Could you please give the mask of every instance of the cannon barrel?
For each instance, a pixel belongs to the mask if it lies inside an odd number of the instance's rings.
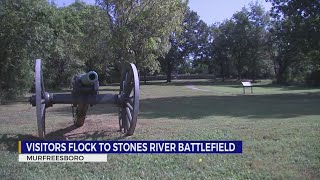
[[[90,72],[83,74],[82,74],[79,76],[80,78],[81,83],[84,85],[94,85],[98,80],[98,74],[94,71],[90,71]]]

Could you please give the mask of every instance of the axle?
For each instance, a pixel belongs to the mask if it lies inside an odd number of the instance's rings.
[[[45,92],[44,95],[44,102],[42,102],[46,104],[46,107],[52,107],[53,104],[92,104],[90,105],[99,104],[121,104],[120,100],[124,98],[118,97],[121,95],[104,94],[90,95],[86,95],[78,96],[70,94],[52,93]],[[32,95],[29,100],[30,104],[32,104],[32,106],[36,106],[36,96]]]

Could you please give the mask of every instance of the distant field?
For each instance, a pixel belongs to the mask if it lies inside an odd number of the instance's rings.
[[[184,81],[180,80],[169,84],[158,82],[149,82],[145,85],[141,85],[140,113],[135,134],[131,137],[124,138],[117,132],[118,126],[117,108],[109,105],[99,105],[91,108],[84,126],[77,129],[73,128],[71,109],[71,105],[57,105],[47,110],[47,138],[54,140],[120,140],[124,139],[129,140],[243,140],[243,155],[205,155],[201,154],[191,155],[108,155],[108,163],[17,163],[17,140],[37,139],[35,109],[25,102],[18,102],[0,106],[0,175],[1,179],[147,179],[259,179],[263,178],[272,179],[320,179],[320,88],[274,86],[265,81],[255,84],[252,95],[247,88],[247,94],[243,95],[241,86],[237,83],[219,83],[206,80],[192,80]],[[117,86],[104,86],[101,93],[117,93]]]

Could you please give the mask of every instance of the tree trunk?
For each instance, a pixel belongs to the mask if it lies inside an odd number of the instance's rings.
[[[256,82],[256,74],[257,74],[255,70],[254,69],[251,75],[252,82]]]
[[[171,83],[171,75],[172,71],[168,69],[167,74],[167,79],[166,83]]]
[[[278,85],[279,84],[285,84],[286,83],[285,70],[282,68],[281,67],[278,71],[278,74],[276,76]]]
[[[146,75],[147,77],[146,69],[144,72],[144,84],[146,85],[147,84],[147,80]]]
[[[224,67],[223,63],[219,64],[221,65],[221,70],[222,82],[226,81],[225,80],[225,76]]]
[[[257,74],[257,67],[255,59],[251,60],[253,61],[253,64],[251,66],[252,70],[251,68],[251,74],[250,72],[251,76],[252,82],[255,82],[258,72]]]
[[[241,72],[241,67],[238,66],[237,69],[238,76],[238,80],[241,80],[242,79]]]
[[[210,63],[209,62],[208,69],[208,74],[213,74],[213,65]]]
[[[168,60],[167,67],[167,79],[166,83],[171,83],[172,78],[171,77],[173,67],[172,66],[172,62],[171,64],[170,60]]]
[[[281,58],[277,59],[277,63],[279,68],[278,69],[276,72],[276,77],[278,85],[279,84],[286,84],[287,82],[287,76],[286,78],[287,68],[288,66],[285,59],[279,59]]]

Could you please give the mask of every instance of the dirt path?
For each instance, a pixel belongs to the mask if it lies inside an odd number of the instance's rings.
[[[218,94],[225,94],[234,95],[238,95],[230,92],[215,91],[207,90],[195,87],[194,85],[186,85],[186,87],[192,90],[198,91],[209,92],[215,93]]]

